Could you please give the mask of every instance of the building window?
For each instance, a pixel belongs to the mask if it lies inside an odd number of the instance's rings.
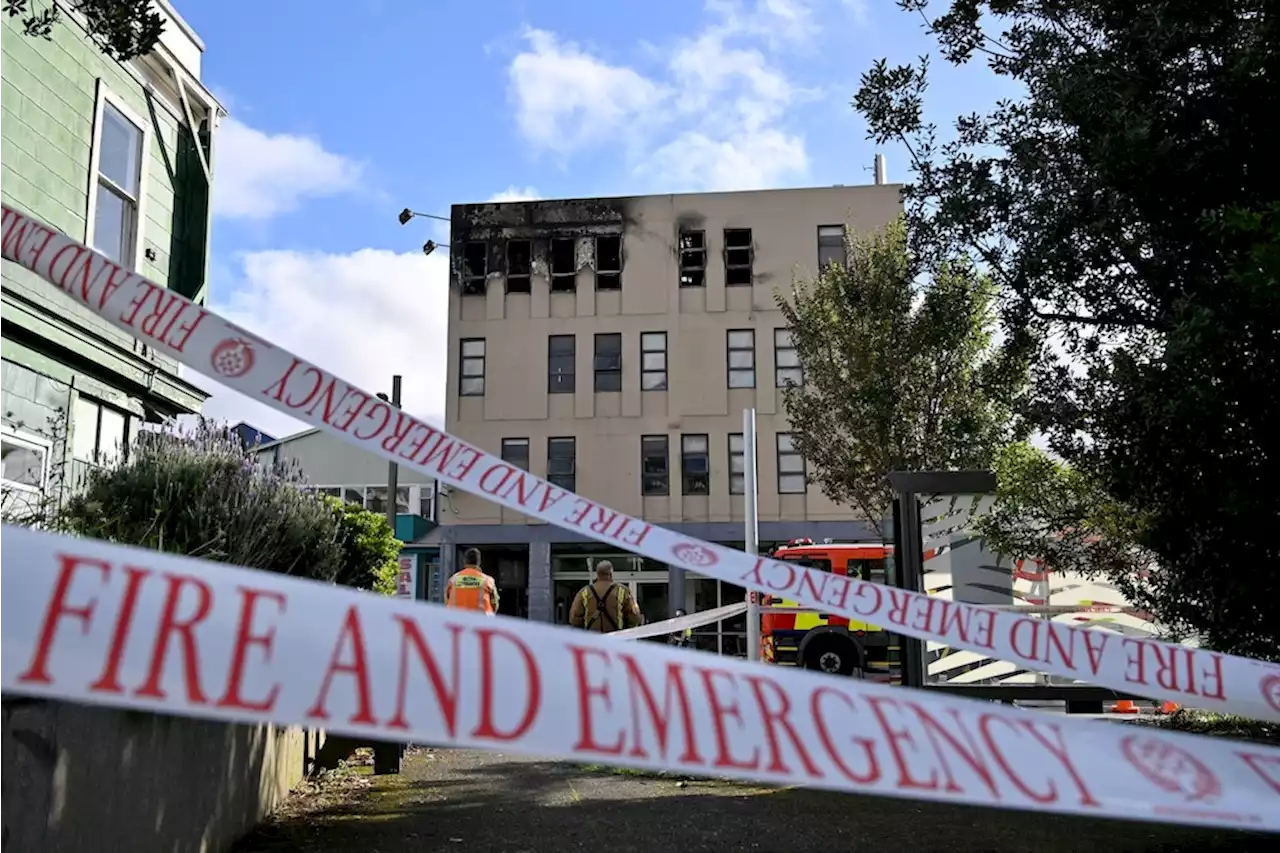
[[[596,237],[596,290],[601,291],[609,291],[620,290],[621,286],[622,260],[621,235],[605,235]]]
[[[548,449],[547,480],[558,487],[571,492],[576,490],[576,439],[572,437],[548,438]]]
[[[552,292],[576,292],[576,257],[575,238],[553,238],[551,242],[551,262],[550,267]]]
[[[728,330],[727,338],[728,388],[755,388],[755,354],[753,330]]]
[[[832,263],[844,266],[847,262],[844,238],[846,229],[841,225],[834,226],[818,226],[818,263],[820,272]]]
[[[342,486],[320,485],[307,487],[302,490],[315,494],[336,498],[379,514],[386,514],[388,488],[384,485],[348,485]],[[435,520],[435,505],[436,483],[417,485],[401,485],[396,488],[396,511],[399,516],[416,511],[420,516],[429,520]]]
[[[550,335],[549,339],[548,356],[548,393],[574,393],[576,372],[576,344],[574,335]]]
[[[485,377],[486,343],[485,338],[477,339],[464,339],[460,341],[461,356],[460,361],[460,377],[459,390],[460,396],[482,396],[485,391]]]
[[[784,388],[792,384],[799,386],[804,385],[803,369],[794,342],[791,330],[784,328],[774,329],[775,359],[775,387]]]
[[[506,245],[507,258],[506,293],[531,293],[531,242],[527,240],[509,240]]]
[[[642,465],[642,494],[646,496],[669,496],[669,437],[664,435],[647,435],[641,437]]]
[[[622,390],[622,335],[618,333],[595,334],[594,375],[594,391],[599,392],[617,392]]]
[[[128,456],[128,442],[131,435],[130,415],[116,409],[102,405],[87,397],[79,396],[74,405],[71,425],[73,457],[77,460],[95,465],[108,465]]]
[[[36,514],[49,476],[49,445],[6,431],[0,433],[0,514],[13,516],[15,525],[26,514]]]
[[[709,443],[707,435],[703,434],[681,436],[682,489],[683,495],[708,495],[710,491]]]
[[[435,500],[437,487],[436,483],[432,483],[418,487],[419,491],[418,502],[418,513],[420,517],[432,521],[436,521],[436,504]]]
[[[486,241],[467,241],[464,245],[462,295],[483,295],[486,291],[486,287],[488,259],[488,247]]]
[[[679,237],[680,254],[679,263],[680,287],[701,287],[705,285],[706,248],[704,231],[681,230]]]
[[[806,490],[806,468],[804,459],[794,446],[794,437],[788,433],[780,433],[776,435],[778,483],[778,492],[782,494],[803,494]]]
[[[750,286],[753,282],[753,253],[751,229],[724,229],[725,250],[725,282],[727,286]]]
[[[92,231],[89,241],[93,247],[121,266],[135,269],[143,219],[141,209],[145,197],[144,182],[150,137],[141,118],[134,116],[99,83],[94,148],[92,154],[94,184],[91,196],[89,224]]]
[[[501,457],[504,462],[521,469],[529,470],[529,438],[503,438],[501,448]]]
[[[667,332],[643,332],[641,336],[641,391],[667,391]]]
[[[730,433],[728,437],[729,479],[729,493],[735,495],[745,494],[745,470],[744,466],[745,454],[744,436],[740,433]]]

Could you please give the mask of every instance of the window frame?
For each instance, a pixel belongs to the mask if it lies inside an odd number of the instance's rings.
[[[727,387],[734,390],[755,389],[757,380],[756,374],[757,368],[755,329],[728,329],[726,333],[726,377]],[[733,366],[733,356],[735,352],[749,352],[751,356],[751,364],[749,368]],[[733,339],[735,334],[749,334],[751,343],[749,349],[745,346],[734,346]],[[750,384],[740,385],[734,385],[734,375],[742,375],[749,372],[750,376]]]
[[[43,495],[48,486],[52,460],[52,442],[45,438],[5,425],[0,430],[2,441],[41,453],[40,480],[39,486],[35,486],[15,480],[5,479],[0,473],[0,481],[6,489],[16,490],[35,495]]]
[[[547,439],[547,481],[569,492],[576,492],[576,437],[570,436],[552,436]],[[571,470],[569,474],[553,474],[551,468],[553,459],[568,459]],[[557,455],[554,450],[558,443],[568,447],[570,451],[569,456]]]
[[[845,225],[829,225],[817,225],[817,250],[818,270],[820,274],[830,263],[835,262],[847,267],[848,261],[847,247],[845,242],[847,230]],[[829,240],[831,235],[823,235],[823,230],[840,229],[838,249],[840,260],[836,261],[830,261],[826,264],[823,263],[824,249],[830,250],[836,248],[830,242],[824,243],[824,236]]]
[[[577,263],[577,239],[572,237],[551,237],[548,243],[548,251],[547,262],[550,293],[576,293]],[[570,243],[571,270],[567,272],[555,272],[555,251],[557,243]],[[568,281],[568,287],[557,284]]]
[[[623,384],[623,369],[624,365],[623,352],[623,335],[619,333],[595,333],[593,341],[593,392],[598,393],[621,393]],[[615,354],[608,352],[602,352],[601,343],[616,341],[617,349],[616,355],[617,361],[616,367],[601,367],[601,358],[608,358]],[[601,387],[603,378],[609,378],[608,384],[616,383],[617,387]]]
[[[777,491],[778,495],[791,494],[807,494],[807,463],[801,453],[794,448],[794,434],[789,432],[780,432],[775,434],[775,452]],[[783,458],[799,458],[801,462],[801,472],[783,471]],[[784,477],[802,476],[800,489],[783,488]],[[792,443],[790,450],[783,451],[784,439],[789,439]]]
[[[458,393],[460,397],[484,397],[487,383],[487,338],[472,338],[459,339],[459,378]],[[467,356],[466,351],[468,343],[481,343],[482,351],[479,356]],[[479,375],[469,375],[465,373],[467,363],[479,361],[481,369]],[[466,379],[479,380],[479,391],[467,391],[464,387]]]
[[[725,270],[725,287],[751,287],[754,282],[754,252],[753,233],[751,228],[724,228],[723,237],[724,242],[723,251]],[[738,262],[730,263],[730,252],[746,252],[747,259],[745,263]],[[745,234],[747,238],[745,246],[729,244],[731,235],[740,235]],[[746,270],[746,276],[744,281],[730,281],[735,277],[732,272],[740,272]]]
[[[547,374],[547,388],[549,394],[572,394],[576,392],[576,335],[572,334],[548,335]],[[567,359],[568,371],[561,369],[557,373],[553,366],[553,362],[555,358]],[[569,351],[560,353],[554,352],[555,344],[559,341],[568,340],[570,344]],[[567,377],[567,388],[565,381]]]
[[[123,425],[119,461],[127,462],[130,455],[131,444],[138,419],[138,415],[87,394],[78,393],[71,405],[69,444],[73,461],[87,464],[94,467],[103,467],[117,460],[103,458],[102,438],[103,412],[108,410],[121,418]],[[76,449],[78,425],[77,408],[82,404],[92,405],[95,411],[92,458],[86,458],[78,454]]]
[[[681,288],[690,288],[705,287],[706,283],[707,250],[706,231],[702,229],[682,229],[677,234],[678,272],[678,283]],[[700,246],[686,248],[685,243],[686,238],[692,238],[696,235],[700,241]],[[700,256],[701,260],[696,264],[686,264],[686,255],[693,257]]]
[[[670,436],[665,434],[647,434],[641,436],[641,492],[643,497],[665,497],[670,495]],[[662,472],[648,472],[648,463],[652,456],[655,460],[660,455]]]
[[[594,255],[596,263],[595,275],[596,291],[611,292],[621,291],[622,285],[623,249],[623,234],[615,234],[597,235],[594,239]],[[600,245],[602,240],[612,240],[617,239],[618,244],[616,269],[607,269],[601,266],[601,258]]]
[[[532,241],[528,239],[507,239],[504,250],[504,257],[506,265],[505,286],[506,293],[530,294],[532,289],[532,268],[533,264]],[[527,272],[512,274],[512,248],[517,244],[524,244],[527,248],[529,262]]]
[[[531,446],[530,439],[526,437],[510,437],[501,439],[500,456],[503,462],[525,471],[530,471]],[[518,447],[523,447],[523,465],[518,458],[512,458],[511,450]]]
[[[745,433],[728,433],[727,438],[727,449],[729,484],[729,495],[745,495]],[[742,462],[742,471],[734,472],[734,460],[739,458]],[[734,450],[734,441],[735,437],[740,443],[739,449]],[[735,489],[735,478],[737,478],[737,485]]]
[[[111,90],[100,77],[97,81],[88,175],[85,232],[85,244],[94,248],[96,236],[96,216],[98,205],[98,193],[105,177],[101,173],[101,146],[105,109],[108,104],[126,120],[139,129],[141,136],[138,169],[138,186],[136,199],[131,199],[133,206],[132,233],[126,243],[130,248],[131,257],[121,259],[119,265],[125,269],[140,271],[140,263],[144,258],[146,206],[149,183],[149,164],[154,131],[153,126],[127,105],[124,99]],[[127,192],[108,177],[108,191],[128,197]]]
[[[667,392],[669,385],[669,376],[668,333],[664,330],[658,331],[640,332],[640,347],[641,389],[642,393],[650,391],[659,392]],[[662,355],[662,369],[645,367],[645,355]],[[652,336],[661,336],[661,349],[646,348],[646,339]],[[647,387],[646,378],[655,375],[661,375],[661,387]]]
[[[784,372],[798,371],[799,379],[793,383],[798,387],[803,387],[805,380],[803,366],[799,360],[798,351],[794,342],[794,333],[788,327],[777,327],[773,331],[774,346],[775,388],[785,389],[789,383],[784,380]],[[784,352],[790,352],[795,354],[796,365],[792,366],[782,366],[779,362],[779,355]],[[785,335],[788,343],[784,346],[780,345],[780,335]]]
[[[711,483],[709,439],[709,435],[704,433],[680,434],[681,465],[681,491],[683,496],[709,496],[711,492]],[[690,472],[689,460],[700,456],[705,460],[705,470],[701,472]],[[701,451],[687,449],[689,444],[694,439],[700,439],[703,446]],[[700,480],[705,484],[703,490],[699,491],[693,483]]]

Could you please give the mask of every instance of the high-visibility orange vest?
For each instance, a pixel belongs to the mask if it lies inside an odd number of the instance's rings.
[[[492,590],[493,579],[474,566],[468,566],[453,575],[449,580],[446,592],[446,607],[472,610],[490,614],[494,613]]]

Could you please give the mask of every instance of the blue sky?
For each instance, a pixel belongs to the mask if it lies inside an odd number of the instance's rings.
[[[443,253],[423,258],[419,247],[448,227],[419,219],[402,228],[395,217],[403,207],[447,216],[450,204],[501,198],[619,195],[870,182],[874,149],[850,103],[860,75],[879,57],[906,62],[931,49],[918,17],[899,12],[892,0],[399,0],[271,0],[178,0],[178,10],[206,42],[202,77],[231,113],[220,129],[216,157],[212,303],[250,328],[360,383],[382,387],[391,371],[405,374],[405,405],[424,417],[443,418],[446,275]],[[958,71],[938,63],[929,103],[940,120],[989,105],[1001,90],[980,66]],[[216,417],[248,421],[278,434],[297,424],[212,385],[215,395],[206,410]],[[906,180],[905,152],[886,147],[890,181]]]

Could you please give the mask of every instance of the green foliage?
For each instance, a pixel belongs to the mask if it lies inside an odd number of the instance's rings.
[[[849,236],[846,266],[830,265],[812,282],[796,282],[790,295],[775,297],[789,325],[806,380],[803,386],[790,385],[783,394],[797,448],[811,465],[811,478],[831,500],[858,508],[877,527],[892,499],[887,473],[894,470],[958,469],[988,467],[997,450],[1020,436],[1013,410],[1026,385],[1025,356],[1012,346],[999,351],[992,345],[996,329],[995,288],[972,264],[961,262],[941,266],[918,288],[916,270],[908,253],[904,223],[896,221],[880,233]]]
[[[141,433],[127,460],[89,472],[86,485],[53,513],[52,528],[77,535],[332,582],[342,573],[344,555],[338,515],[331,507],[300,488],[305,482],[298,469],[258,465],[227,430],[203,422],[189,434]]]
[[[909,150],[913,175],[906,192],[911,247],[926,268],[940,268],[961,255],[981,264],[1000,288],[1003,319],[1013,336],[1058,343],[1041,351],[1024,415],[1051,438],[1053,448],[1117,506],[1127,507],[1136,544],[1154,553],[1158,566],[1136,599],[1175,633],[1196,633],[1211,648],[1265,658],[1280,656],[1280,580],[1267,569],[1280,554],[1274,533],[1280,464],[1274,438],[1280,411],[1280,206],[1280,175],[1272,166],[1270,118],[1280,110],[1280,88],[1274,83],[1280,13],[1266,0],[1196,3],[1159,0],[975,0],[898,0],[903,10],[922,19],[945,61],[958,66],[979,60],[1018,93],[983,113],[958,116],[945,136],[923,118],[929,79],[928,62],[894,67],[882,60],[864,75],[854,102],[877,142],[898,142]]]
[[[89,36],[104,54],[120,62],[125,62],[150,53],[156,46],[164,30],[164,19],[154,8],[150,0],[70,0],[71,7],[85,17]],[[53,0],[45,0],[45,7],[39,9],[29,0],[4,0],[4,9],[10,18],[20,17],[25,36],[52,39],[53,27],[61,20],[61,11]]]
[[[336,580],[340,584],[387,594],[395,593],[398,574],[398,557],[402,546],[385,516],[333,497],[322,498],[338,516],[340,528],[340,541],[343,551],[343,567]]]

